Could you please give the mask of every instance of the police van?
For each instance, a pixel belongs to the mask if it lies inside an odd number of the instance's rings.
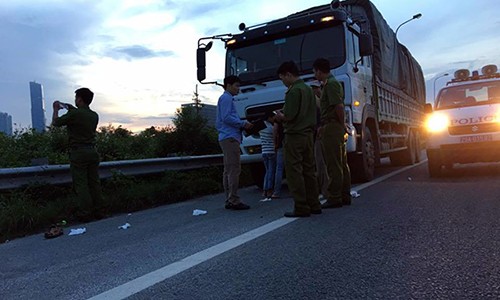
[[[495,162],[500,161],[500,74],[496,65],[486,65],[481,70],[481,74],[477,71],[470,72],[466,69],[457,70],[454,74],[454,78],[440,90],[433,106],[427,103],[425,109],[427,115],[426,127],[427,131],[427,146],[428,168],[431,177],[437,177],[443,174],[443,168],[452,168],[454,163]]]

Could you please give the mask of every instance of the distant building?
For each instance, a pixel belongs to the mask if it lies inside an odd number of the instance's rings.
[[[46,127],[45,110],[45,105],[43,92],[43,88],[41,84],[34,82],[30,82],[31,109],[32,127],[38,132],[44,132]]]
[[[207,126],[210,127],[215,127],[216,118],[217,106],[215,105],[203,104],[199,104],[202,106],[199,108],[199,112],[207,121]],[[188,104],[183,104],[180,106],[185,107],[194,107],[197,105],[194,103],[186,103]]]
[[[12,120],[12,116],[6,113],[0,112],[0,132],[2,132],[9,136],[11,136],[13,133]]]

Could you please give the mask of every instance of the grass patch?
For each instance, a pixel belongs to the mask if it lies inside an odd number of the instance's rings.
[[[222,167],[212,167],[203,169],[187,171],[171,171],[158,175],[139,178],[117,174],[102,183],[104,206],[107,212],[111,214],[131,212],[187,200],[196,197],[222,192]],[[19,189],[0,193],[0,243],[13,238],[41,232],[47,229],[51,224],[65,220],[70,224],[75,223],[74,214],[78,210],[73,195],[71,186],[32,185]],[[243,165],[240,180],[240,186],[246,186],[253,184],[248,167]]]

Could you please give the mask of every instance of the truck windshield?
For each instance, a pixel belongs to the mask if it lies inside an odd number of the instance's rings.
[[[235,75],[239,76],[243,84],[260,83],[278,78],[276,71],[282,62],[293,60],[298,66],[301,74],[312,73],[312,63],[318,58],[322,57],[329,60],[332,68],[342,65],[345,60],[344,31],[342,26],[336,26],[291,36],[284,36],[276,39],[239,48],[232,47],[228,49],[226,57],[226,75]]]
[[[485,104],[500,103],[500,81],[490,81],[488,82],[481,82],[445,88],[439,93],[438,101],[435,109],[445,109],[461,107],[481,105]]]

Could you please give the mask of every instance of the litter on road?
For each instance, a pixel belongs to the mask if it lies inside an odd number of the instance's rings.
[[[196,210],[193,210],[193,216],[196,216],[203,215],[207,214],[207,211],[198,209],[194,209]]]
[[[118,229],[123,229],[125,230],[131,227],[131,226],[128,222],[126,223],[125,224],[118,227]]]
[[[73,235],[77,235],[84,234],[86,232],[86,228],[78,228],[74,229],[70,229],[70,233],[68,234],[69,236]]]
[[[360,194],[356,191],[351,191],[351,197],[356,198],[360,197]]]
[[[260,202],[267,202],[272,200],[272,198],[268,197],[269,198],[261,199]]]

